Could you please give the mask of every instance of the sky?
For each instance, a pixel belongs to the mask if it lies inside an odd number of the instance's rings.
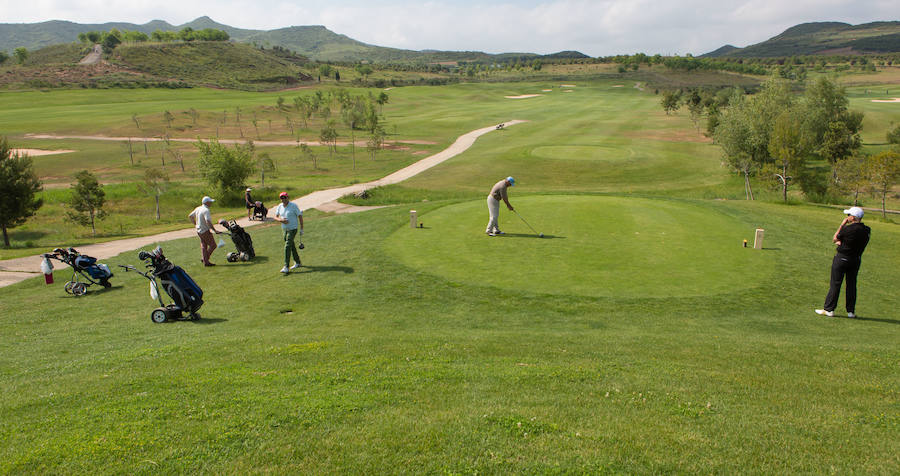
[[[291,26],[322,25],[335,32],[372,45],[415,50],[429,49],[458,51],[473,50],[491,53],[518,52],[546,54],[567,50],[575,50],[594,57],[638,53],[670,55],[704,54],[727,44],[742,47],[764,41],[797,24],[808,22],[835,21],[853,24],[900,20],[898,0],[423,0],[120,0],[0,0],[0,23],[31,23],[52,20],[66,20],[78,23],[128,22],[140,24],[159,19],[176,26],[206,15],[216,22],[238,28],[268,30]]]

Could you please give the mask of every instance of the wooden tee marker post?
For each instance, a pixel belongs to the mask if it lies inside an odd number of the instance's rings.
[[[754,249],[762,249],[763,245],[764,235],[764,229],[760,228],[757,228],[755,234],[754,245]]]

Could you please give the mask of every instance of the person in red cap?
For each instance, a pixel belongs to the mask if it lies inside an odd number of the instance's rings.
[[[279,196],[282,202],[275,208],[274,219],[282,223],[283,236],[284,242],[284,266],[281,270],[282,273],[287,274],[292,270],[302,266],[298,251],[294,241],[297,234],[303,235],[303,213],[297,205],[289,200],[288,192],[282,192]],[[293,257],[295,264],[291,267],[291,257]]]

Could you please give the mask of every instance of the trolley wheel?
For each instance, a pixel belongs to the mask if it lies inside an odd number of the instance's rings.
[[[160,323],[165,323],[167,320],[167,314],[166,309],[162,308],[158,308],[151,312],[151,320],[155,323],[159,324]]]
[[[100,284],[105,288],[109,288],[111,287],[111,283],[106,279],[104,279],[100,281]]]
[[[196,321],[201,319],[201,316],[197,313],[191,313],[190,312],[189,317],[191,321]]]
[[[86,292],[87,286],[83,283],[77,282],[79,283],[73,283],[73,285],[71,291],[75,296],[82,296],[86,294]]]
[[[72,288],[75,283],[71,281],[65,283],[64,289],[67,294],[73,294],[72,292]]]

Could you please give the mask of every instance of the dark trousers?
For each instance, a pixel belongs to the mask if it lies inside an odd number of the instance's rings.
[[[824,309],[828,311],[832,311],[836,308],[843,280],[846,276],[846,308],[847,312],[855,312],[855,306],[857,295],[857,277],[861,262],[859,257],[844,255],[839,253],[834,256],[831,271],[831,277],[829,290],[825,300]]]

